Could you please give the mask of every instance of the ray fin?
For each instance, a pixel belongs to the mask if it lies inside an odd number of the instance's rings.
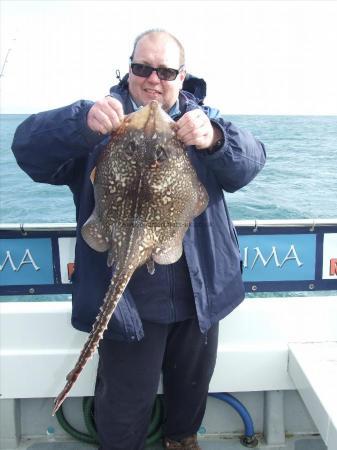
[[[110,246],[109,239],[107,238],[102,224],[95,213],[93,213],[82,227],[81,232],[83,238],[88,245],[93,249],[99,252],[104,252],[108,250]]]
[[[155,273],[155,269],[154,260],[151,258],[147,261],[146,266],[147,264],[147,269],[150,275],[153,275]]]
[[[94,185],[95,180],[96,176],[96,167],[94,167],[91,172],[90,175],[90,179],[93,185]]]
[[[116,257],[113,250],[112,249],[111,247],[109,250],[107,262],[108,267],[112,267],[115,261]]]
[[[152,257],[155,262],[159,264],[172,264],[178,261],[180,258],[182,254],[183,248],[182,249],[182,244],[179,237],[179,239],[172,240],[168,245],[165,245],[165,248],[161,249],[161,251],[157,253],[153,252]]]

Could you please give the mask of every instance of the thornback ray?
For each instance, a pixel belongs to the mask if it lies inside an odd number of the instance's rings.
[[[182,253],[182,240],[189,225],[193,219],[204,211],[208,203],[208,196],[204,187],[199,181],[182,143],[176,136],[175,123],[156,101],[151,101],[148,105],[125,117],[120,127],[111,137],[109,142],[100,155],[97,165],[90,178],[93,184],[95,201],[94,211],[81,230],[82,237],[91,248],[99,252],[108,252],[107,265],[113,266],[114,272],[98,315],[85,344],[72,371],[67,375],[65,387],[54,401],[53,416],[59,409],[87,362],[93,355],[108,326],[111,317],[134,271],[143,264],[147,264],[150,273],[154,272],[154,264],[172,264],[180,258]]]

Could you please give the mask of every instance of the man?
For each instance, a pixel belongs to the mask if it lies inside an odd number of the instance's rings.
[[[140,450],[144,448],[151,411],[162,370],[167,420],[164,425],[164,448],[177,449],[200,449],[196,437],[205,411],[208,389],[216,359],[219,320],[231,312],[245,298],[240,268],[240,257],[236,235],[228,213],[222,190],[233,192],[249,183],[263,167],[265,160],[264,146],[248,132],[239,129],[222,117],[219,112],[202,104],[205,87],[203,80],[186,75],[183,47],[175,37],[163,30],[149,30],[136,39],[131,59],[129,73],[119,84],[111,89],[110,95],[96,102],[80,101],[66,107],[32,116],[19,126],[13,142],[13,150],[20,166],[36,181],[68,185],[73,193],[76,207],[78,228],[75,263],[72,322],[74,327],[83,331],[90,331],[112,274],[106,264],[106,255],[95,252],[84,243],[79,231],[93,210],[93,192],[89,176],[99,153],[107,141],[107,136],[118,129],[125,115],[156,99],[177,123],[177,134],[183,143],[200,180],[208,192],[210,202],[205,212],[193,221],[185,236],[183,255],[177,263],[166,266],[156,265],[155,275],[150,275],[145,267],[139,268],[133,276],[112,318],[99,348],[99,362],[95,392],[95,419],[102,450]]]

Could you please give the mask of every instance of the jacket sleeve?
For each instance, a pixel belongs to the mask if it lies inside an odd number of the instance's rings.
[[[266,158],[265,146],[248,131],[237,127],[230,122],[226,121],[217,110],[205,107],[205,112],[210,119],[212,124],[220,129],[223,135],[223,144],[216,152],[204,151],[200,151],[200,155],[204,160],[205,164],[212,170],[218,182],[225,191],[229,192],[233,192],[245,186],[258,174],[265,164]]]
[[[86,157],[93,147],[101,141],[103,137],[92,131],[87,127],[86,116],[93,103],[85,100],[81,100],[65,107],[32,115],[19,125],[15,133],[12,145],[12,149],[19,166],[35,181],[53,184],[69,184],[79,161]]]

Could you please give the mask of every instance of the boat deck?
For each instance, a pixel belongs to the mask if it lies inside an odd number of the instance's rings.
[[[55,440],[53,443],[47,440],[37,439],[38,440],[29,439],[27,440],[23,440],[17,450],[97,450],[98,447],[74,441]],[[291,437],[287,438],[285,446],[275,447],[275,445],[271,446],[264,444],[262,439],[259,439],[259,443],[256,449],[271,450],[326,450],[327,447],[319,437],[299,437]],[[237,438],[233,439],[220,439],[216,440],[202,438],[199,440],[202,450],[243,450],[248,447],[243,446]],[[159,442],[157,445],[145,448],[147,450],[162,450],[162,447]]]

